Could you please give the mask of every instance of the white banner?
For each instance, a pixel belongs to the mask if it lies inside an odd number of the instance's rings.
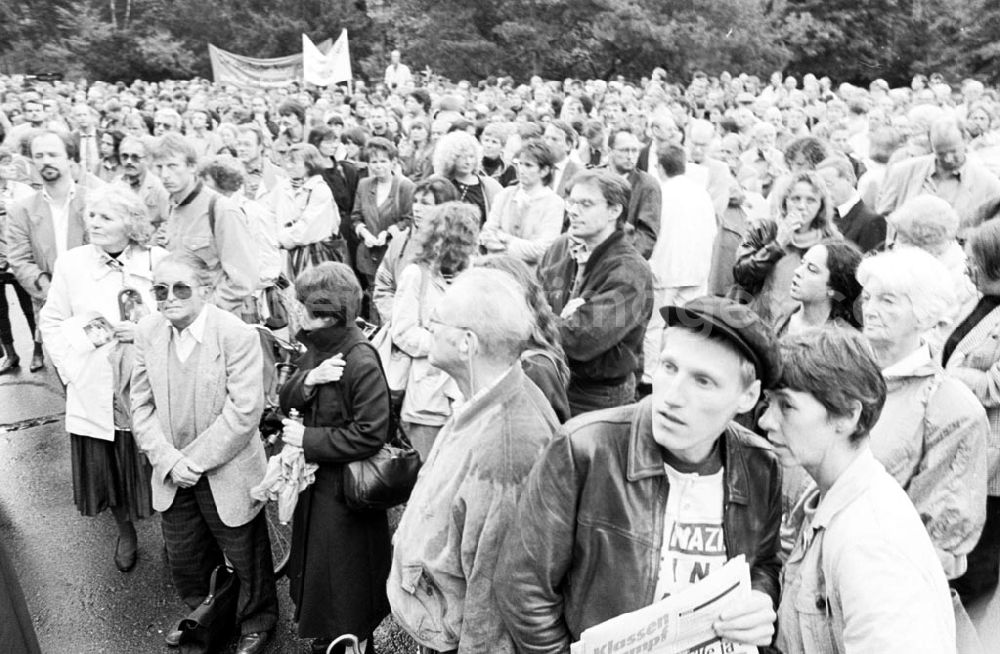
[[[321,86],[325,86],[342,82],[349,82],[352,78],[352,74],[347,30],[344,29],[327,54],[323,54],[304,33],[302,37],[303,45],[303,78],[305,82]]]

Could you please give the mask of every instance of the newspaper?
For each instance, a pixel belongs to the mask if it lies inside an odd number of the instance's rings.
[[[714,634],[713,625],[720,613],[731,607],[740,605],[749,600],[751,590],[749,567],[744,556],[740,555],[684,590],[642,609],[616,617],[584,631],[580,640],[571,646],[571,654],[742,654],[758,652],[755,647],[722,640]]]

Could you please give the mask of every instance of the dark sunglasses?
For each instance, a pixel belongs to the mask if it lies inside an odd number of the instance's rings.
[[[178,282],[173,284],[172,287],[165,284],[153,284],[152,291],[155,300],[159,302],[166,301],[169,293],[172,289],[174,297],[179,300],[186,300],[191,298],[193,294],[193,287],[187,284]]]

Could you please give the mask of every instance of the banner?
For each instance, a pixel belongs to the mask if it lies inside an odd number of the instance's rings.
[[[209,43],[209,51],[212,67],[214,82],[218,84],[231,84],[242,87],[259,88],[272,88],[284,86],[293,81],[301,81],[303,77],[303,57],[302,53],[276,58],[252,58],[228,52]],[[319,44],[318,49],[322,52],[328,52],[334,43],[328,39]]]
[[[345,28],[326,54],[314,45],[307,35],[302,34],[303,46],[303,77],[305,82],[321,86],[350,81],[352,77],[347,31]]]

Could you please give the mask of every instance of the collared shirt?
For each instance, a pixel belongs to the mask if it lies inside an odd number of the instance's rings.
[[[932,359],[929,346],[922,342],[920,346],[916,350],[897,362],[883,369],[882,372],[884,377],[904,377],[909,376],[919,369],[931,363]]]
[[[204,342],[204,334],[206,322],[206,312],[204,307],[196,319],[186,328],[182,330],[177,330],[175,326],[171,328],[172,336],[176,354],[181,363],[184,363],[191,354],[197,345]]]
[[[836,209],[840,218],[844,217],[861,201],[861,197],[859,193],[854,191],[846,202],[836,207]]]
[[[555,190],[558,190],[567,166],[569,162],[569,156],[561,162],[555,163],[550,187]]]
[[[43,187],[42,192],[42,196],[44,200],[49,206],[52,217],[54,237],[58,256],[62,254],[67,250],[70,205],[76,194],[76,183],[71,181],[70,187],[65,199],[61,204],[56,202],[49,193],[48,187]]]

